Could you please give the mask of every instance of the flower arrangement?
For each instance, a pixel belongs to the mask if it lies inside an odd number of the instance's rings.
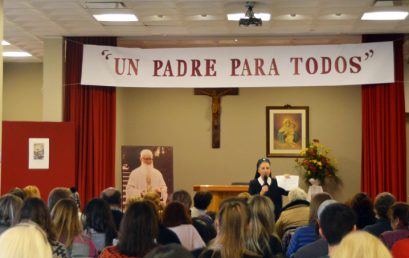
[[[328,156],[329,150],[324,147],[317,139],[314,139],[312,143],[306,148],[299,153],[303,156],[303,158],[295,160],[298,167],[302,167],[304,170],[304,176],[306,183],[310,182],[311,184],[318,179],[323,185],[326,178],[332,177],[336,180],[338,180],[336,173],[335,160],[331,160]]]

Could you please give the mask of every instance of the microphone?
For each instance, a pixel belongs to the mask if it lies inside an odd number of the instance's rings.
[[[263,186],[265,185],[269,186],[268,185],[267,181],[268,177],[266,174],[263,178],[264,182]]]

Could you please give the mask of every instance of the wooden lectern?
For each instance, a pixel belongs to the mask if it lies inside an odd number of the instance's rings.
[[[244,192],[248,192],[248,185],[194,185],[192,189],[196,192],[201,191],[208,191],[212,193],[213,197],[212,201],[207,210],[217,212],[219,208],[220,203],[225,199],[237,196],[239,193]]]

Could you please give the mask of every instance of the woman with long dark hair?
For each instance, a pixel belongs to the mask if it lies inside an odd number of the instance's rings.
[[[98,258],[139,258],[145,255],[156,246],[155,239],[158,233],[158,226],[156,214],[152,205],[144,201],[131,203],[125,213],[120,226],[118,246],[111,246],[104,249]]]

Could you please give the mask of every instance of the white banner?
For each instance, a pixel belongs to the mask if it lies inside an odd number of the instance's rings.
[[[174,88],[185,87],[194,88],[207,87],[260,87],[305,86],[358,85],[365,84],[394,82],[394,73],[393,42],[382,42],[380,43],[371,43],[336,45],[290,46],[256,47],[229,47],[195,48],[149,49],[128,48],[88,45],[84,45],[81,84],[86,85],[129,87],[170,87]]]

